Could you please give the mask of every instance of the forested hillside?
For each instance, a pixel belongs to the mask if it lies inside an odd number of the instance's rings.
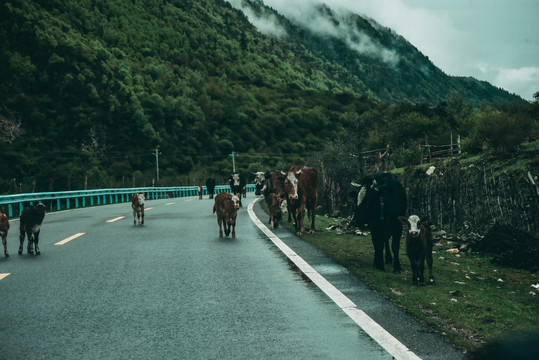
[[[223,0],[143,0],[121,1],[93,0],[9,0],[0,4],[0,163],[2,170],[0,192],[63,190],[112,186],[152,185],[155,180],[155,151],[159,148],[160,186],[201,180],[210,174],[223,178],[232,168],[229,153],[238,152],[237,165],[242,170],[267,169],[301,161],[333,142],[351,138],[365,140],[356,149],[388,143],[397,147],[430,133],[435,138],[463,126],[472,116],[480,117],[472,107],[477,104],[514,102],[519,109],[518,119],[532,119],[530,105],[510,94],[470,79],[466,89],[459,87],[460,80],[447,77],[436,68],[431,69],[437,78],[421,72],[426,81],[411,83],[409,78],[392,79],[378,61],[365,59],[364,71],[356,71],[345,48],[331,55],[320,45],[323,41],[292,23],[285,23],[290,35],[284,39],[261,34],[241,12]],[[385,131],[401,118],[412,125],[417,121],[427,122],[421,130]],[[403,46],[406,59],[419,57],[402,38],[391,39],[389,29],[379,33]],[[413,60],[405,60],[401,70],[416,72]],[[503,114],[505,109],[491,108],[492,112]],[[451,84],[441,90],[443,81]],[[404,85],[419,89],[413,92]]]
[[[305,13],[295,18],[288,19],[278,15],[274,11],[263,6],[263,1],[229,0],[239,8],[255,12],[257,21],[269,22],[274,26],[267,33],[278,37],[284,41],[300,44],[308,48],[315,56],[331,63],[337,63],[345,67],[348,72],[360,78],[374,95],[384,101],[395,103],[406,101],[414,103],[427,103],[436,104],[442,101],[454,91],[458,92],[476,106],[491,103],[522,102],[518,96],[509,94],[504,90],[497,88],[486,82],[482,82],[472,78],[454,77],[448,76],[438,68],[424,55],[404,38],[388,28],[384,27],[371,19],[362,17],[344,10],[334,10],[323,4],[309,9],[304,9]]]

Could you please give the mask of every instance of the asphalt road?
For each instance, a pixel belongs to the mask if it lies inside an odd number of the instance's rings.
[[[255,224],[248,213],[248,206],[255,198],[249,195],[238,215],[235,239],[219,238],[216,218],[212,211],[213,201],[208,199],[186,198],[147,201],[144,227],[134,227],[129,204],[109,205],[47,214],[41,230],[40,256],[18,255],[18,220],[12,221],[8,241],[9,259],[0,258],[0,359],[358,359],[393,359],[392,355],[350,316],[300,271]],[[285,230],[279,230],[274,233],[378,324],[409,352],[401,358],[445,359],[463,359],[463,355],[374,292],[318,251]],[[265,224],[267,217],[256,203],[252,208]]]

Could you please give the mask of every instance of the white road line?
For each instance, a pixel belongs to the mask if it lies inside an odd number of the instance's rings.
[[[63,245],[85,234],[86,233],[78,233],[76,234],[71,236],[65,239],[54,244],[55,245]]]
[[[112,223],[114,222],[125,218],[125,216],[121,216],[119,217],[105,221],[108,223]]]
[[[330,283],[302,258],[290,248],[257,218],[253,210],[253,205],[261,198],[257,198],[250,203],[248,207],[248,212],[252,220],[271,241],[315,284],[328,296],[361,328],[397,360],[421,360],[419,357],[368,316],[365,312],[357,308],[356,304],[347,297]]]
[[[170,202],[165,204],[166,206],[175,204],[175,202]]]
[[[10,275],[12,273],[0,273],[0,280],[1,280]]]
[[[152,208],[154,207],[151,207],[143,209],[146,211],[154,209]]]

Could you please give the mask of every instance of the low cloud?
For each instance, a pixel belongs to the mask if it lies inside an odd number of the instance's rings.
[[[359,54],[377,57],[389,64],[394,64],[399,61],[398,54],[391,49],[385,48],[376,41],[352,26],[346,26],[346,12],[351,12],[375,21],[383,26],[388,27],[405,38],[423,53],[437,66],[449,75],[472,76],[519,95],[527,100],[531,100],[535,92],[539,91],[537,56],[538,36],[528,32],[523,43],[522,38],[522,31],[533,25],[539,8],[530,7],[528,0],[516,0],[515,5],[507,5],[503,2],[495,2],[487,7],[480,1],[455,2],[447,0],[436,2],[429,0],[263,0],[264,4],[271,7],[292,21],[320,35],[338,37]],[[286,36],[284,29],[271,17],[261,18],[249,13],[249,9],[243,10],[254,25],[262,32],[271,36],[281,37]],[[328,4],[339,21],[338,25],[320,14],[317,9],[321,4]],[[241,8],[241,0],[228,0],[237,7]],[[527,46],[524,53],[521,43]]]
[[[241,10],[252,24],[262,33],[269,36],[277,38],[281,38],[286,36],[287,34],[284,28],[280,25],[276,16],[271,14],[267,16],[260,16],[255,13],[250,7],[244,6],[242,0],[227,0],[234,8]]]
[[[367,55],[378,58],[388,64],[395,65],[399,61],[399,57],[396,52],[383,46],[358,29],[356,25],[347,21],[350,11],[342,7],[332,8],[333,14],[337,22],[319,11],[319,6],[323,3],[317,0],[290,1],[278,0],[265,0],[264,3],[273,8],[292,22],[301,26],[318,35],[332,37],[340,39],[345,42],[348,47],[356,52],[360,55]],[[281,38],[287,35],[285,31],[279,24],[276,17],[270,14],[264,17],[258,16],[248,7],[243,6],[242,0],[227,0],[236,8],[242,10],[252,24],[261,32],[267,35]]]

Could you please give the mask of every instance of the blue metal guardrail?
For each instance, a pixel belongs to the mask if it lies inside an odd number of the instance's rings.
[[[74,191],[30,193],[6,195],[0,195],[0,207],[3,208],[7,205],[7,213],[8,217],[13,217],[15,212],[19,217],[23,209],[23,204],[30,204],[42,202],[48,204],[49,211],[61,210],[63,205],[65,209],[84,207],[89,206],[110,204],[114,203],[127,202],[131,200],[130,196],[135,193],[144,193],[147,199],[158,199],[184,197],[198,195],[198,186],[182,186],[178,187],[154,187],[132,188],[99,189]],[[229,185],[216,185],[215,189],[215,193],[231,191]],[[246,192],[253,192],[255,187],[253,183],[246,186]],[[206,186],[203,186],[203,195],[208,195]]]

